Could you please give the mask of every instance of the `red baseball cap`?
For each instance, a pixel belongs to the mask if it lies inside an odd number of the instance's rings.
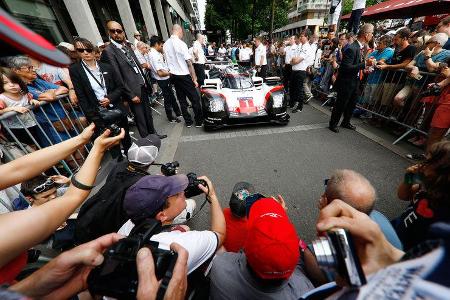
[[[15,20],[8,14],[0,8],[0,49],[2,49],[0,56],[12,56],[20,54],[26,54],[43,62],[57,66],[65,66],[70,64],[70,60],[67,56],[48,41],[41,36],[35,33]]]
[[[244,251],[246,255],[247,261],[255,273],[262,279],[288,279],[294,271],[300,257],[299,244],[299,240],[294,226],[290,221],[283,207],[274,198],[264,198],[257,201],[251,206],[248,221],[248,232],[247,239],[244,245]]]

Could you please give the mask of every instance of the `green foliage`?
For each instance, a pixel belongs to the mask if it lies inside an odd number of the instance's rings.
[[[245,39],[252,34],[252,24],[253,0],[207,0],[205,16],[205,26],[207,31],[213,31],[214,35],[208,35],[211,40],[217,40],[219,36],[214,36],[219,29],[223,38],[226,29],[231,31],[233,39]],[[255,13],[254,32],[255,34],[261,31],[269,32],[271,23],[270,17],[272,0],[255,0]],[[289,0],[275,0],[274,25],[274,29],[286,25],[288,21],[287,14],[288,14]]]
[[[344,2],[343,11],[342,15],[347,15],[345,14],[351,13],[354,1],[352,0],[345,0]],[[375,4],[387,1],[388,0],[366,0],[366,8]]]

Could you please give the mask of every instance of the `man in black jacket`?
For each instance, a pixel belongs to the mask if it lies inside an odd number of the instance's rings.
[[[368,42],[372,40],[373,36],[374,28],[373,24],[365,24],[360,29],[356,41],[347,47],[343,53],[343,57],[339,69],[337,79],[335,83],[337,94],[337,99],[333,109],[329,124],[329,129],[335,133],[339,133],[338,124],[342,115],[344,115],[343,120],[340,126],[349,129],[353,130],[357,129],[350,122],[356,103],[360,78],[360,71],[365,68],[365,54]]]
[[[124,86],[124,97],[130,103],[130,107],[135,117],[136,123],[140,136],[144,137],[150,134],[157,134],[153,124],[153,119],[151,109],[148,102],[148,90],[152,86],[146,79],[140,66],[139,62],[132,49],[126,43],[125,34],[121,25],[114,21],[107,22],[107,28],[112,42],[102,51],[101,61],[110,64],[120,75],[123,80]],[[165,135],[160,135],[159,138],[165,138]]]

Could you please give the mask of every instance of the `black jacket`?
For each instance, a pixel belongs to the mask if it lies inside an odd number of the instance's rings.
[[[69,73],[80,105],[89,121],[92,122],[98,120],[99,116],[98,117],[99,102],[91,85],[88,77],[80,61],[71,65],[69,69]],[[121,78],[113,68],[109,64],[98,62],[99,67],[103,75],[108,94],[106,96],[114,107],[120,109],[125,112],[125,109],[122,102],[122,95],[124,90],[124,86]]]
[[[345,86],[346,84],[355,82],[359,81],[358,76],[359,71],[365,68],[364,57],[361,57],[360,48],[358,41],[354,42],[347,47],[343,53],[342,61],[339,68],[336,85],[341,85]]]
[[[130,100],[136,96],[141,97],[141,88],[143,81],[141,76],[143,73],[138,60],[131,48],[128,48],[129,52],[132,57],[138,68],[139,73],[136,73],[133,67],[122,50],[117,47],[111,42],[102,52],[101,61],[110,64],[117,72],[122,79],[124,84],[124,100]],[[147,81],[143,82],[148,86],[150,86]]]

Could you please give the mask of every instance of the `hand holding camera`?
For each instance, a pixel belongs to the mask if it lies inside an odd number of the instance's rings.
[[[352,235],[356,253],[360,261],[362,269],[366,276],[375,272],[387,266],[396,262],[402,257],[404,253],[393,246],[388,242],[377,224],[371,220],[369,216],[355,209],[339,199],[335,199],[331,203],[321,210],[319,216],[316,227],[319,232],[326,232],[338,228],[347,230]]]

